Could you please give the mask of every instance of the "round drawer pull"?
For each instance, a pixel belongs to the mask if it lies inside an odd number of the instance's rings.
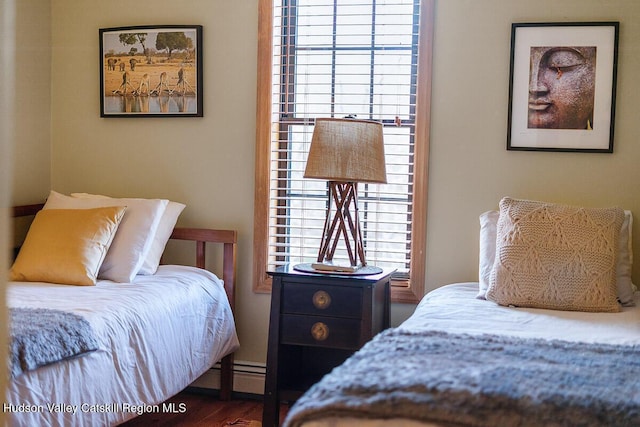
[[[325,291],[320,290],[314,293],[312,300],[313,301],[313,305],[318,309],[325,309],[329,307],[331,303],[331,296]]]
[[[311,334],[313,338],[317,341],[323,341],[327,339],[329,335],[329,328],[325,323],[321,322],[317,322],[312,326],[311,330]]]

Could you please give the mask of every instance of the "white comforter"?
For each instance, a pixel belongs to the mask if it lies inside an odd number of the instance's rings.
[[[640,343],[640,293],[635,294],[636,307],[622,307],[622,313],[599,313],[506,307],[500,306],[492,302],[474,298],[478,291],[478,283],[461,283],[441,287],[431,292],[423,298],[412,316],[403,323],[400,327],[414,330],[437,329],[451,332],[477,334],[499,334],[523,337],[554,339],[583,342],[596,342],[614,344],[631,344]]]
[[[220,279],[207,271],[185,266],[161,266],[156,274],[151,276],[137,276],[133,283],[125,284],[101,280],[95,287],[66,286],[43,283],[11,283],[6,294],[9,307],[43,307],[73,312],[86,318],[92,326],[99,344],[99,350],[71,359],[46,366],[19,376],[11,381],[3,408],[12,426],[104,426],[118,424],[142,412],[166,409],[160,403],[186,387],[220,359],[239,347],[233,316]]]
[[[431,292],[424,297],[410,318],[398,327],[409,330],[440,330],[455,333],[483,334],[494,334],[547,339],[557,339],[580,342],[596,342],[614,344],[640,344],[640,293],[635,294],[635,307],[623,307],[621,313],[591,313],[536,309],[504,307],[489,301],[475,299],[478,292],[478,283],[460,283],[441,287]],[[332,418],[306,423],[305,427],[377,427],[390,426],[399,427],[436,426],[407,419],[377,420],[367,420],[352,418]]]

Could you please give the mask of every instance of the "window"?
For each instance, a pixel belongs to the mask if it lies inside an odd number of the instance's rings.
[[[302,178],[316,117],[353,117],[383,122],[388,184],[360,184],[358,197],[361,223],[367,260],[370,264],[396,269],[392,279],[392,296],[395,301],[415,302],[423,295],[426,236],[426,196],[433,0],[259,0],[258,88],[254,266],[255,290],[268,292],[270,285],[266,272],[283,263],[315,262],[322,232],[328,191],[326,182]]]

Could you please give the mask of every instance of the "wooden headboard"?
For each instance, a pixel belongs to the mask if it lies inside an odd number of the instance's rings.
[[[223,266],[222,277],[224,285],[232,310],[235,308],[235,281],[237,232],[234,230],[225,230],[175,227],[170,239],[193,241],[196,245],[196,259],[195,266],[199,268],[205,268],[205,258],[206,243],[216,243],[223,244]]]
[[[196,228],[189,228],[175,227],[170,239],[192,241],[196,244],[196,255],[195,266],[199,268],[205,268],[205,252],[207,243],[217,243],[223,245],[222,278],[231,309],[235,312],[235,283],[237,234],[236,230],[223,230]],[[220,399],[225,400],[230,400],[233,389],[233,354],[229,354],[221,360]],[[19,217],[34,216],[43,208],[44,204],[13,206],[13,217]]]

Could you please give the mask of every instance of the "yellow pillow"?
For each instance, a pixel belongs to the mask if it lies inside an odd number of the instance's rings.
[[[126,207],[104,207],[91,209],[49,209],[38,212],[28,232],[23,245],[10,271],[10,281],[36,281],[75,285],[95,285],[98,272],[116,232],[125,211]]]

